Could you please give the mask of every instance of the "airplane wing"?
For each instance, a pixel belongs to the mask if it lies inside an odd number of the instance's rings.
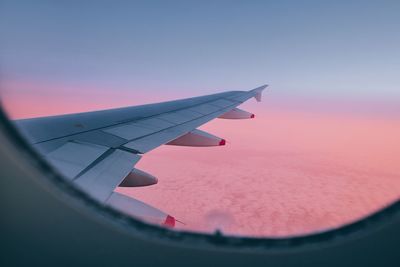
[[[74,184],[99,201],[134,217],[153,223],[171,226],[175,226],[175,218],[138,200],[125,196],[113,191],[117,186],[127,187],[146,186],[157,183],[157,178],[133,167],[144,154],[162,145],[201,146],[216,146],[225,145],[225,140],[200,130],[196,128],[216,118],[231,119],[240,119],[255,118],[253,114],[237,108],[242,103],[253,97],[260,102],[262,92],[268,85],[264,85],[249,91],[232,91],[204,96],[153,104],[99,111],[65,115],[21,120],[15,121],[16,125],[32,144],[57,170]]]

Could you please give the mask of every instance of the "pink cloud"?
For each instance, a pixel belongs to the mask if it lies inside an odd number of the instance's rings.
[[[136,166],[159,177],[159,184],[149,188],[117,189],[119,191],[145,201],[168,212],[186,223],[177,228],[193,231],[213,232],[217,227],[227,234],[258,236],[281,236],[302,234],[340,226],[369,214],[400,198],[400,168],[398,160],[400,156],[400,144],[397,139],[400,134],[400,123],[392,120],[371,120],[359,117],[275,112],[259,113],[256,120],[238,121],[217,120],[202,128],[225,138],[230,142],[225,147],[207,148],[193,148],[164,146],[146,155]]]

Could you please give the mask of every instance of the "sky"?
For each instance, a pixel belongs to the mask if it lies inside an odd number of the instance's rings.
[[[69,113],[149,103],[231,90],[248,90],[266,83],[270,85],[261,104],[246,103],[244,108],[257,114],[257,119],[249,121],[217,121],[203,127],[213,133],[225,137],[230,143],[224,148],[203,149],[163,147],[145,156],[138,166],[158,176],[160,182],[156,186],[125,192],[167,211],[179,219],[188,222],[183,228],[188,230],[211,231],[220,228],[229,233],[254,236],[299,234],[338,226],[369,214],[400,197],[399,137],[400,113],[400,1],[132,1],[13,1],[1,0],[0,5],[0,93],[2,105],[14,119]],[[215,187],[216,180],[222,183]]]

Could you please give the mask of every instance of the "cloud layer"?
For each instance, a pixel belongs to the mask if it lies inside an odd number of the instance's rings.
[[[227,147],[207,148],[195,148],[164,146],[146,155],[136,167],[151,173],[159,178],[159,184],[148,188],[118,189],[119,191],[144,201],[169,213],[187,225],[178,224],[178,228],[192,231],[213,232],[218,229],[227,234],[254,236],[278,236],[297,235],[337,227],[364,217],[400,198],[400,168],[398,162],[400,154],[400,145],[397,139],[400,133],[400,122],[389,120],[338,115],[302,113],[287,113],[271,110],[257,116],[257,120],[239,121],[217,120],[202,128],[229,140]]]

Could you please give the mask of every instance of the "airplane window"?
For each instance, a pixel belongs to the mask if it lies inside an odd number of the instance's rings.
[[[305,12],[297,12],[298,6],[273,3],[233,4],[229,7],[217,3],[213,6],[189,3],[168,7],[161,4],[131,3],[124,6],[90,5],[86,3],[41,3],[3,2],[0,14],[0,85],[1,107],[40,158],[47,161],[66,181],[103,205],[145,222],[175,231],[258,238],[279,238],[309,235],[333,230],[362,220],[400,200],[400,101],[398,68],[400,43],[398,10],[400,6],[396,3],[379,6],[380,14],[371,6],[345,8],[339,3],[302,7]],[[196,99],[175,101],[205,95]],[[289,20],[284,10],[291,14]]]

